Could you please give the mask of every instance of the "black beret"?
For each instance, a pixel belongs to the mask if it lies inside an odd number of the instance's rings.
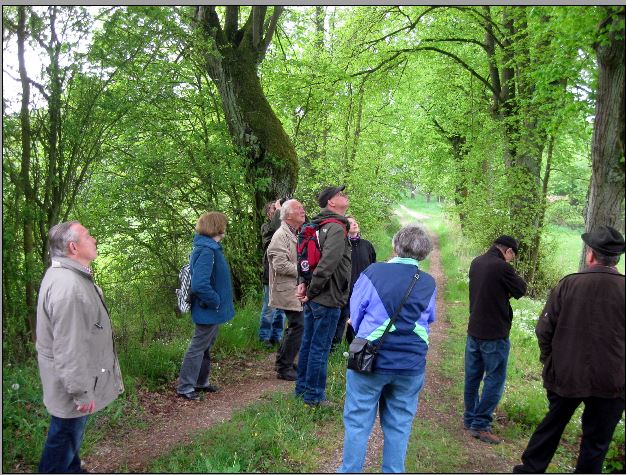
[[[605,225],[601,225],[595,230],[581,235],[582,240],[591,248],[607,256],[618,256],[625,252],[625,243],[624,238],[619,231],[612,227]]]
[[[510,236],[506,235],[503,235],[499,237],[494,241],[494,244],[500,244],[512,249],[517,256],[518,253],[518,248],[519,246],[518,241],[514,238]]]

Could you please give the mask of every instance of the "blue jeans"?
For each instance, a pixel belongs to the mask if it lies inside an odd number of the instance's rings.
[[[283,333],[285,314],[283,310],[274,308],[269,306],[269,286],[264,284],[263,303],[260,316],[259,327],[259,340],[264,341],[268,341],[273,340],[277,342],[281,340]]]
[[[304,304],[304,330],[299,354],[297,379],[295,389],[296,396],[302,397],[306,403],[317,404],[326,399],[325,393],[327,374],[328,357],[332,341],[340,314],[341,308],[329,307],[311,301]]]
[[[464,423],[465,427],[475,430],[491,430],[493,418],[493,413],[502,396],[504,389],[510,344],[509,339],[489,340],[481,340],[468,335],[466,340],[465,359],[465,377],[464,400],[465,404]],[[482,393],[479,398],[479,387],[482,379],[483,385]]]
[[[38,469],[38,473],[81,473],[81,464],[79,453],[88,416],[84,416],[75,418],[63,418],[52,416],[44,448]]]
[[[378,409],[384,437],[382,472],[389,473],[397,473],[404,472],[406,452],[412,424],[418,405],[418,396],[424,382],[424,373],[416,375],[379,374],[379,373],[364,374],[348,369],[346,376],[346,395],[343,418],[345,428],[343,460],[339,473],[362,472],[369,438]]]
[[[216,339],[220,324],[196,324],[194,334],[191,340],[181,366],[177,391],[180,394],[185,394],[193,392],[196,387],[207,387],[209,384],[209,376],[211,368],[211,358],[210,351]]]

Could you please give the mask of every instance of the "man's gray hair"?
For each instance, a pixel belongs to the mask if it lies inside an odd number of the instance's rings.
[[[71,228],[74,224],[81,224],[77,221],[69,221],[67,222],[59,223],[51,228],[48,234],[48,243],[50,255],[52,257],[63,257],[67,256],[68,250],[68,246],[71,241],[76,241],[77,237],[77,233]]]
[[[292,199],[285,201],[282,205],[280,209],[280,217],[281,221],[285,221],[286,217],[287,219],[287,214],[291,212],[293,206],[297,200],[295,199]]]
[[[415,225],[407,225],[400,229],[394,236],[392,240],[392,245],[396,255],[399,257],[406,257],[415,259],[420,261],[426,258],[433,248],[432,243],[427,233],[422,227]]]

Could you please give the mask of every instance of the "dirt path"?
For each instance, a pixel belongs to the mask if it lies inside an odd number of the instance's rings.
[[[288,392],[293,390],[293,382],[278,380],[273,369],[274,365],[275,353],[271,353],[262,359],[236,363],[230,367],[221,369],[220,373],[229,377],[229,383],[221,382],[219,392],[205,395],[204,400],[198,402],[186,401],[176,395],[173,385],[170,391],[163,393],[140,392],[140,404],[146,411],[147,427],[138,427],[118,436],[108,438],[99,443],[89,456],[84,459],[86,467],[91,472],[109,473],[114,472],[145,472],[152,460],[172,450],[175,445],[190,443],[195,434],[230,419],[234,411],[260,400],[265,393],[279,391]]]
[[[497,473],[510,472],[512,466],[518,462],[506,459],[502,454],[501,446],[493,446],[474,439],[464,430],[461,417],[463,401],[454,399],[452,388],[454,382],[442,375],[441,363],[443,356],[442,344],[446,339],[449,325],[446,318],[446,306],[444,295],[446,281],[442,266],[437,235],[431,234],[434,246],[429,258],[430,264],[428,272],[436,279],[438,291],[436,302],[436,322],[430,327],[427,375],[420,397],[420,403],[416,418],[428,422],[434,427],[442,428],[462,447],[463,453],[457,458],[465,463],[457,469],[458,473]],[[382,461],[383,434],[377,417],[369,442],[363,472],[379,472]],[[421,221],[428,218],[407,208],[402,211],[412,217],[411,221],[401,217],[402,225],[414,220]],[[339,442],[340,447],[333,455],[333,460],[342,460],[343,440]],[[332,469],[336,471],[340,466],[341,462]],[[439,404],[429,403],[435,401]]]

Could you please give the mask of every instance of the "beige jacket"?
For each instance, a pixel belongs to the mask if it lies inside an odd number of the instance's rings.
[[[268,247],[267,252],[269,264],[269,305],[272,307],[287,310],[298,311],[302,311],[302,305],[295,295],[297,284],[297,238],[289,228],[287,224],[283,222],[280,227],[274,234]]]
[[[37,312],[37,339],[36,346],[45,406],[50,414],[63,418],[73,418],[86,415],[76,410],[76,405],[88,403],[94,399],[96,411],[104,408],[118,397],[124,390],[118,359],[115,353],[111,323],[103,298],[101,289],[94,283],[91,276],[82,266],[72,259],[54,257],[44,276],[39,293]]]

